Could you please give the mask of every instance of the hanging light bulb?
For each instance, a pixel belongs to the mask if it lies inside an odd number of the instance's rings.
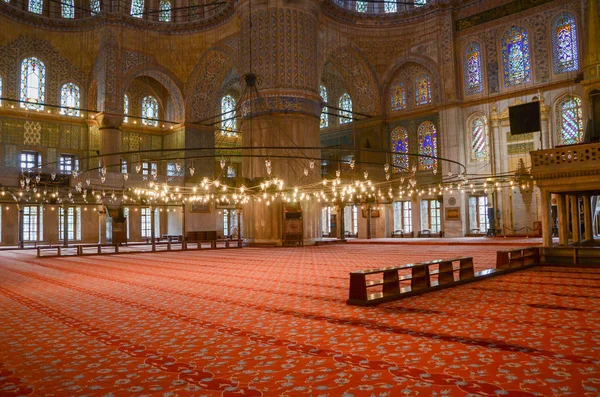
[[[389,180],[390,178],[390,174],[388,173],[386,173],[386,180]]]
[[[194,167],[190,167],[189,170],[190,176],[194,176],[195,170],[195,168]]]
[[[314,169],[315,165],[315,164],[314,160],[310,160],[309,165],[310,169]]]
[[[101,179],[101,183],[104,183],[106,179],[106,178],[103,174],[100,179]]]
[[[79,174],[77,170],[73,170],[72,172],[72,176],[75,178],[77,178]]]
[[[182,164],[178,159],[175,164],[175,167],[178,174],[181,170],[182,168]]]
[[[384,171],[387,173],[389,170],[390,166],[387,162],[384,166]]]
[[[339,178],[341,174],[340,170],[336,170],[335,174],[336,172],[336,177]]]
[[[268,168],[272,167],[271,166],[271,161],[270,159],[266,159],[265,162],[265,166]]]
[[[91,180],[89,178],[85,180],[87,186],[89,186],[91,184]]]
[[[137,163],[135,166],[136,173],[140,173],[141,171],[142,166],[141,163]]]
[[[437,168],[433,168],[433,174],[436,175],[437,175]]]
[[[355,160],[353,159],[351,159],[350,164],[350,168],[353,169],[354,169],[355,165]]]
[[[126,172],[123,176],[124,180],[127,181],[129,177],[129,174],[127,173]]]
[[[29,185],[31,181],[30,177],[26,177],[25,180],[26,185]]]
[[[50,173],[52,181],[54,181],[56,177],[56,172],[52,172],[51,175]]]
[[[272,171],[272,169],[269,165],[266,170],[267,170],[267,174],[270,175]]]
[[[309,170],[306,168],[304,168],[304,175],[307,176],[308,176]]]
[[[101,173],[102,175],[106,175],[107,171],[106,165],[105,167],[104,165],[101,169]]]
[[[223,157],[220,161],[220,165],[221,169],[224,169],[226,165],[226,161]]]
[[[368,179],[368,174],[369,176],[368,171],[364,171],[363,176],[364,174],[364,179]]]
[[[25,182],[22,178],[20,181],[21,189],[23,189],[25,185]]]
[[[36,183],[38,183],[39,184],[41,179],[41,175],[39,174],[37,174],[35,178]]]
[[[69,198],[72,198],[73,196],[71,190],[69,190],[68,195]]]

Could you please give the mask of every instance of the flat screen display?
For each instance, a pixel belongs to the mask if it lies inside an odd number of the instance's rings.
[[[541,131],[540,110],[540,102],[538,101],[528,103],[509,107],[509,111],[510,131],[512,135],[522,134]]]

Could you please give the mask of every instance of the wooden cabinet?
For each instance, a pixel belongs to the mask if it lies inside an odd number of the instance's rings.
[[[296,244],[302,246],[303,246],[303,220],[301,208],[299,204],[284,204],[283,223],[283,234],[282,238],[284,247],[285,246]]]

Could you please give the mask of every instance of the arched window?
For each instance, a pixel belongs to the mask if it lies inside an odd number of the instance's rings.
[[[29,12],[35,13],[38,14],[42,14],[43,10],[43,0],[29,0],[28,7]]]
[[[554,65],[554,70],[556,74],[574,71],[578,70],[579,66],[577,32],[574,15],[565,11],[553,19],[552,26],[553,57]]]
[[[437,157],[437,132],[434,124],[429,121],[424,121],[418,128],[419,150],[419,156],[430,156]],[[434,170],[437,166],[437,158],[425,157],[419,157],[419,170]]]
[[[470,141],[470,161],[474,163],[477,162],[489,161],[488,125],[487,117],[483,115],[475,115],[468,119],[468,130],[470,134],[469,143]]]
[[[124,106],[123,110],[124,114],[123,122],[128,122],[129,108],[129,99],[127,94],[125,94],[124,97]]]
[[[465,50],[463,63],[464,61],[465,90],[467,95],[483,92],[482,66],[481,57],[481,46],[477,43],[473,42],[468,44]]]
[[[100,13],[100,0],[90,0],[90,11],[92,16],[97,14]]]
[[[65,115],[78,117],[80,114],[80,90],[78,86],[72,83],[67,83],[62,86],[61,91],[61,107],[60,114]]]
[[[567,145],[580,143],[583,138],[583,128],[582,105],[581,101],[578,97],[568,95],[563,98],[557,103],[556,108],[558,136],[559,145]]]
[[[132,17],[141,18],[143,17],[144,7],[144,0],[132,0],[131,7],[131,13],[130,13]]]
[[[392,85],[391,92],[391,106],[392,110],[401,110],[406,108],[406,92],[405,85],[402,81]]]
[[[367,10],[368,3],[366,1],[362,1],[358,0],[360,1],[356,1],[356,11],[361,13],[365,13]]]
[[[431,92],[430,78],[427,74],[417,77],[416,82],[416,101],[417,105],[422,105],[431,103],[432,99]]]
[[[341,109],[340,114],[340,119],[339,123],[344,124],[352,122],[352,101],[350,96],[348,93],[344,93],[340,98],[338,102],[338,107]]]
[[[45,98],[45,65],[38,59],[34,57],[23,59],[21,66],[21,82],[20,87],[21,93],[20,97],[21,101],[21,107],[36,110],[41,110],[45,107],[43,105]]]
[[[171,20],[171,4],[169,0],[161,0],[159,6],[160,10],[159,15],[159,21],[164,22],[170,22]]]
[[[328,110],[326,106],[324,106],[321,113],[320,118],[320,128],[327,128],[328,126]],[[324,103],[327,103],[328,99],[327,96],[327,91],[325,86],[321,85],[320,88],[320,95]]]
[[[63,18],[66,18],[71,19],[75,17],[74,6],[74,0],[61,0],[61,14]]]
[[[158,126],[158,103],[156,99],[152,96],[145,96],[142,101],[142,124],[150,126]]]
[[[390,1],[386,0],[385,2],[384,0],[384,12],[387,13],[393,13],[397,12],[397,5],[396,0],[392,0]]]
[[[518,27],[513,27],[504,34],[502,41],[502,47],[504,74],[504,86],[508,87],[525,83],[532,82],[531,71],[529,45],[528,34],[526,29]]]
[[[393,165],[396,172],[409,172],[409,156],[407,156],[409,146],[408,133],[407,129],[403,127],[397,127],[392,131],[391,136],[392,151],[396,153],[405,153],[404,155],[400,154],[393,154]]]
[[[236,134],[236,127],[235,110],[236,102],[234,98],[230,95],[225,95],[221,101],[221,133],[224,135],[232,136]]]

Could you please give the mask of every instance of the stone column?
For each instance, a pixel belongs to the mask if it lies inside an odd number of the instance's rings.
[[[20,206],[18,206],[18,244],[19,248],[24,248],[24,209]]]
[[[584,195],[583,198],[584,225],[584,234],[583,241],[588,241],[593,239],[592,220],[591,197],[590,195]]]
[[[105,244],[107,243],[106,232],[107,212],[106,208],[102,208],[102,209],[98,211],[98,231],[99,235],[98,242],[100,244]]]
[[[549,124],[550,110],[549,106],[546,106],[543,94],[540,99],[541,119],[541,140],[540,138],[541,148],[539,149],[550,149],[551,145]]]
[[[284,180],[287,189],[320,181],[320,135],[319,124],[320,106],[317,41],[319,5],[315,2],[302,2],[288,3],[276,2],[252,3],[252,12],[249,19],[247,0],[241,0],[237,5],[242,23],[242,39],[239,63],[246,80],[247,94],[240,99],[242,141],[244,147],[251,148],[243,151],[243,176],[252,187],[275,178]],[[247,203],[244,209],[245,213],[244,234],[250,244],[257,242],[282,244],[283,206],[278,197],[272,198],[278,192],[271,187],[267,193],[268,206],[263,199]],[[302,201],[305,244],[311,244],[321,235],[320,224],[320,204],[311,196],[312,202]],[[271,173],[267,172],[265,160],[269,160]],[[296,149],[298,147],[314,147],[314,150]],[[311,159],[316,161],[313,168],[309,166]],[[310,171],[304,176],[304,167]],[[267,48],[270,54],[265,54]]]
[[[557,195],[557,209],[558,213],[559,233],[559,245],[568,245],[569,235],[567,216],[567,205],[566,194],[561,193]]]
[[[120,152],[121,148],[121,125],[123,117],[119,115],[101,113],[95,118],[98,120],[99,124],[101,147],[100,154],[103,155]],[[108,156],[101,157],[98,165],[99,167],[106,166],[108,173],[120,173],[120,156],[116,155],[110,155]],[[90,168],[96,166],[96,164],[90,164]]]
[[[63,207],[63,220],[62,218],[63,226],[63,237],[62,235],[63,243],[63,247],[67,247],[68,245],[68,208],[66,204],[63,204],[62,209]]]
[[[186,204],[184,203],[181,208],[182,212],[182,249],[185,250],[187,249],[186,232],[186,213],[185,208],[186,210]]]
[[[342,202],[338,207],[339,208],[338,213],[338,215],[339,221],[338,221],[340,233],[340,240],[344,241],[346,240],[345,235],[345,219],[344,215],[345,209],[345,203]]]
[[[371,209],[370,204],[368,204],[366,205],[367,215],[367,239],[371,239],[372,237],[372,224]]]
[[[581,233],[579,211],[579,201],[577,195],[571,195],[570,198],[571,222],[573,244],[580,244],[580,239]]]
[[[541,211],[542,227],[543,247],[552,247],[552,227],[551,204],[551,193],[544,190],[540,190],[541,198]]]
[[[152,205],[151,210],[151,239],[152,251],[156,251],[155,230],[155,217],[156,207]]]

